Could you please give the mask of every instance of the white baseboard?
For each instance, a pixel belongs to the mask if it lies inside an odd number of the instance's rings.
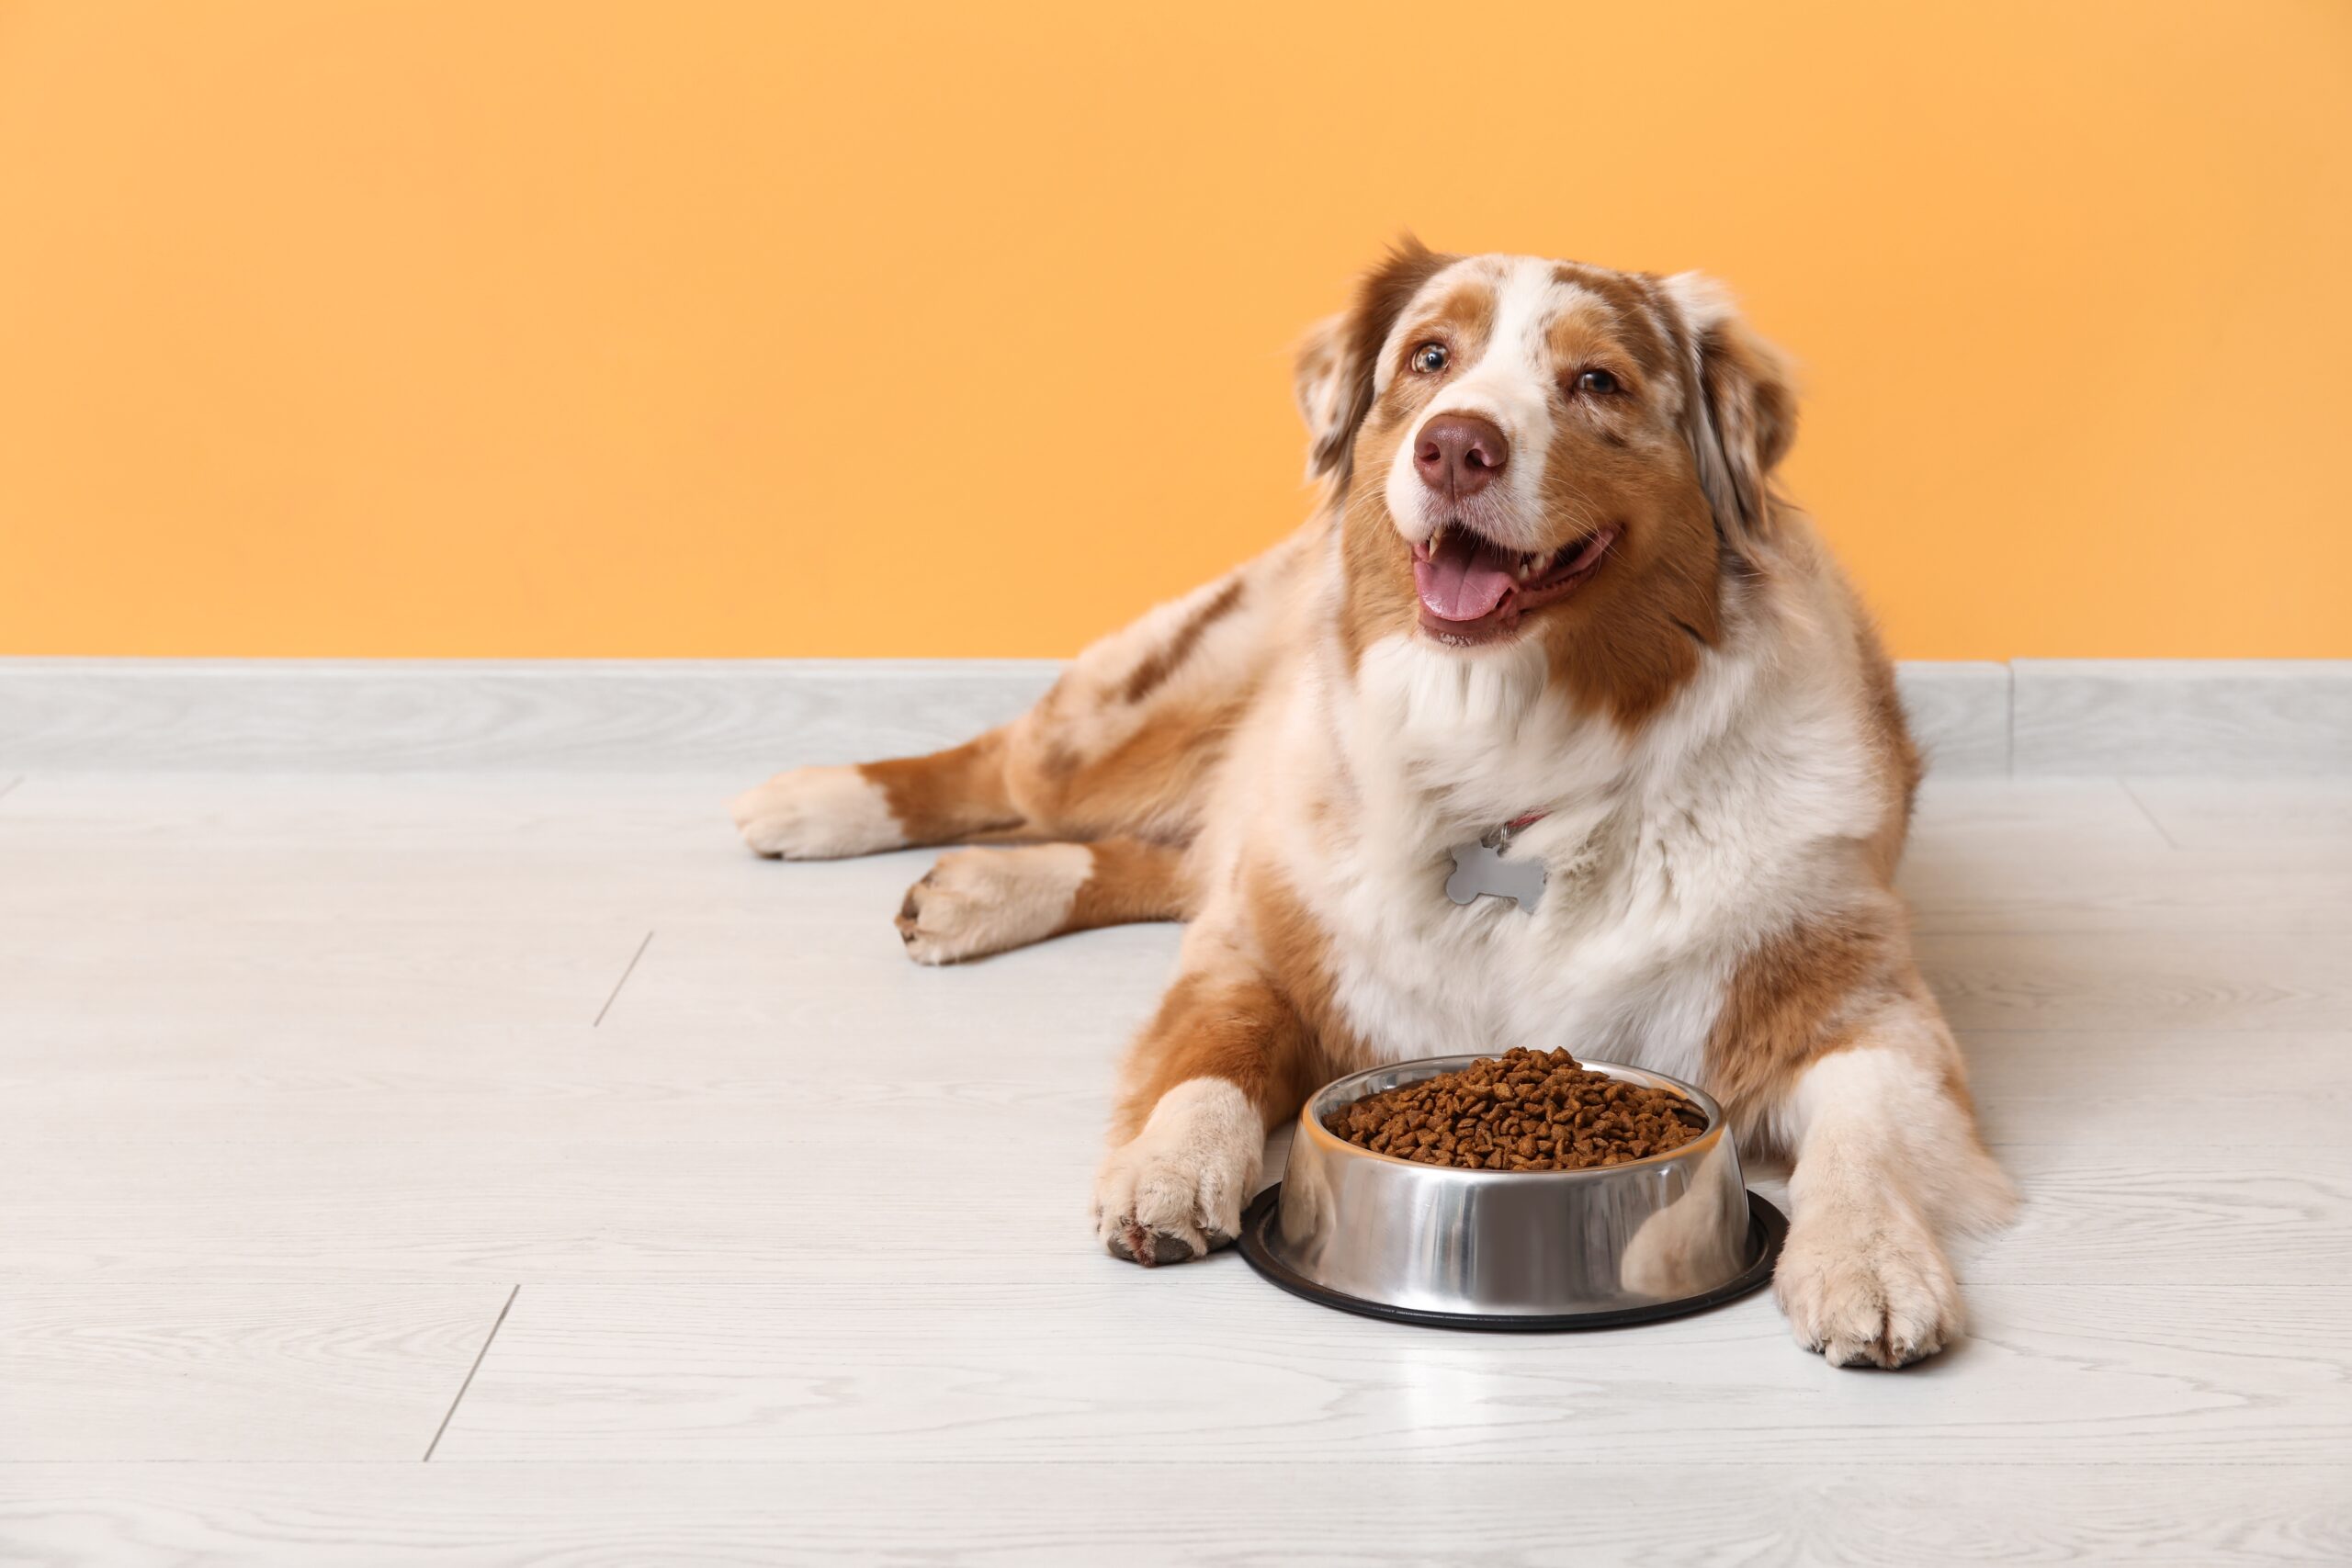
[[[1905,661],[1897,666],[1898,686],[1914,737],[1930,773],[1941,776],[2005,774],[2010,766],[2009,705],[2010,676],[2007,665],[1986,661]]]
[[[1054,660],[0,660],[0,767],[17,770],[130,768],[382,772],[481,768],[655,772],[719,767],[759,770],[885,750],[894,755],[933,750],[1021,712],[1050,685],[1060,666]]]
[[[2012,765],[2018,773],[2352,773],[2352,660],[2020,660],[2012,662]]]
[[[641,772],[721,769],[753,773],[802,762],[934,750],[1017,714],[1049,685],[1059,666],[1052,660],[225,660],[0,659],[0,775],[51,770],[417,771],[481,768]],[[1905,662],[1899,671],[1903,696],[1935,774],[2097,773],[2352,773],[2352,661],[2020,660],[2014,662]]]

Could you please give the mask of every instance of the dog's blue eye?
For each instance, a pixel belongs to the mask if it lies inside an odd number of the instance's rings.
[[[1603,369],[1587,369],[1577,378],[1576,387],[1578,391],[1599,395],[1605,395],[1618,391],[1620,384],[1613,375]]]
[[[1411,361],[1414,369],[1424,374],[1430,374],[1443,370],[1448,361],[1447,350],[1442,344],[1429,343],[1421,345],[1416,350]]]

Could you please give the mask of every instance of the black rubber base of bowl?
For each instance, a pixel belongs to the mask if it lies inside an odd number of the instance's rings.
[[[1682,1299],[1634,1307],[1552,1315],[1467,1314],[1405,1308],[1362,1299],[1329,1289],[1298,1275],[1274,1255],[1267,1243],[1281,1190],[1279,1183],[1258,1195],[1244,1213],[1238,1249],[1259,1274],[1291,1293],[1317,1303],[1361,1315],[1415,1325],[1479,1331],[1555,1332],[1612,1328],[1668,1319],[1706,1310],[1752,1292],[1770,1280],[1787,1233],[1787,1220],[1775,1206],[1751,1190],[1749,1243],[1752,1259],[1737,1277],[1712,1291]]]

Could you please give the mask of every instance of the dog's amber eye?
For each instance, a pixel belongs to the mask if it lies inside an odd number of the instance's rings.
[[[1620,390],[1620,383],[1612,374],[1604,369],[1587,369],[1579,374],[1575,383],[1577,391],[1596,395],[1607,395]]]
[[[1416,349],[1410,363],[1416,371],[1425,374],[1433,374],[1445,368],[1448,362],[1448,354],[1443,344],[1433,342],[1424,344]]]

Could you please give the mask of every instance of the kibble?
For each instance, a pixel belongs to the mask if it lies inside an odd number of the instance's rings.
[[[1358,1100],[1326,1117],[1325,1125],[1334,1135],[1359,1147],[1416,1162],[1472,1169],[1547,1171],[1612,1166],[1671,1151],[1704,1131],[1707,1121],[1695,1104],[1670,1090],[1641,1086],[1587,1070],[1564,1048],[1549,1052],[1515,1048],[1500,1055]]]

